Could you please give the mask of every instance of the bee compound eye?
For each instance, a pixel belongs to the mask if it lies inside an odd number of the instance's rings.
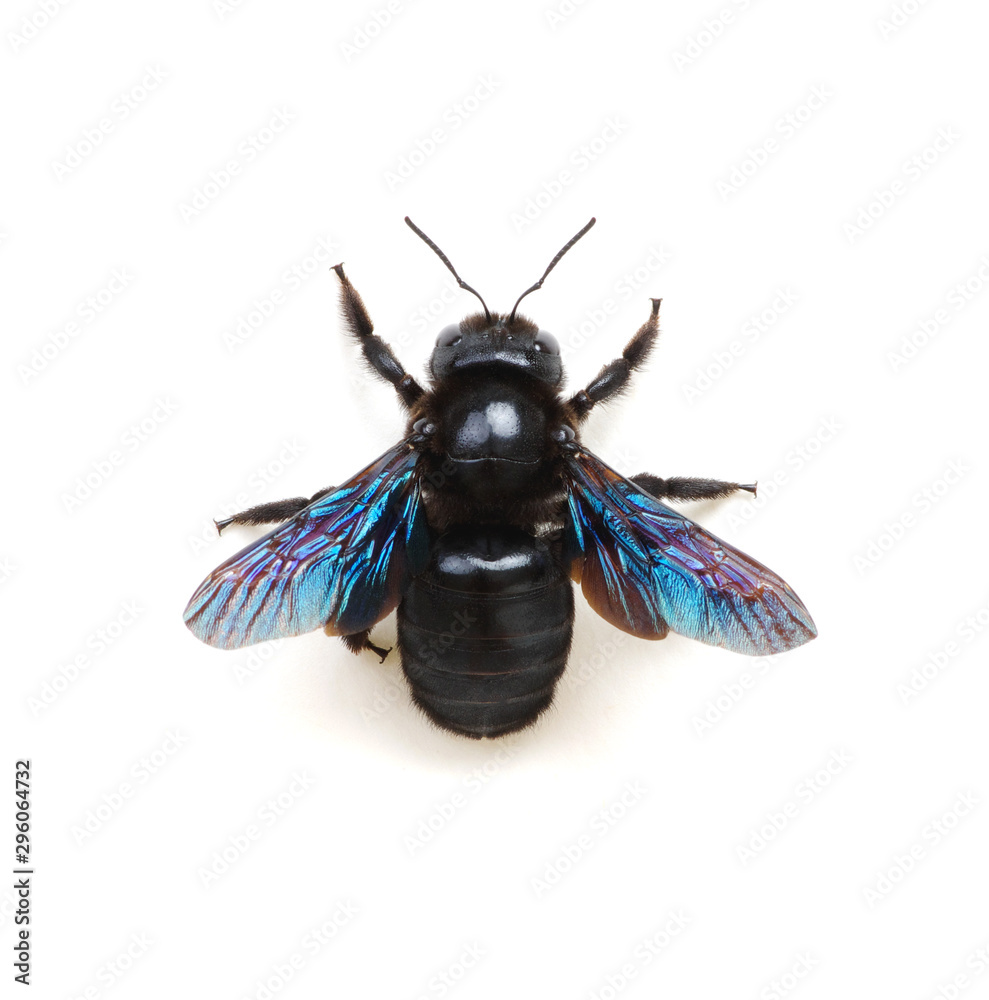
[[[459,325],[450,325],[442,330],[437,338],[436,346],[440,348],[454,346],[462,341],[462,336]]]
[[[537,352],[544,353],[551,355],[560,355],[560,347],[559,342],[555,336],[545,331],[540,331],[535,340],[534,347]]]

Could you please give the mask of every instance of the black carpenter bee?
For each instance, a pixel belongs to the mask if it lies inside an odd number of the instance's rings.
[[[373,372],[393,386],[409,414],[405,438],[343,484],[303,497],[261,504],[216,524],[280,525],[224,562],[197,588],[184,614],[187,625],[200,640],[225,650],[323,628],[354,652],[389,653],[371,641],[370,629],[396,608],[401,663],[415,702],[437,725],[472,738],[500,736],[530,725],[549,706],[568,659],[574,614],[573,579],[595,611],[621,630],[646,639],[663,639],[670,631],[744,654],[763,655],[793,649],[817,635],[811,616],[792,589],[775,573],[661,502],[724,497],[755,486],[697,478],[624,477],[586,449],[577,432],[594,407],[620,394],[656,345],[660,299],[652,299],[650,314],[617,359],[607,364],[590,384],[568,397],[561,394],[563,371],[557,339],[517,312],[521,300],[538,288],[568,250],[592,227],[594,218],[570,240],[507,314],[492,314],[435,243],[407,218],[406,222],[442,260],[462,288],[478,297],[484,310],[440,331],[431,359],[426,388],[408,373],[374,329],[360,296],[337,264],[343,320]]]

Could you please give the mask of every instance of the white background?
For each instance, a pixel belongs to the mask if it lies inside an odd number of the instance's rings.
[[[932,997],[961,975],[960,996],[986,996],[987,835],[985,502],[986,218],[985,11],[973,0],[909,0],[895,20],[891,0],[822,4],[701,2],[465,5],[446,0],[401,0],[384,29],[373,26],[374,3],[177,2],[158,6],[96,0],[56,8],[51,1],[4,8],[2,241],[5,465],[3,564],[5,767],[33,760],[33,983],[47,997],[684,997]],[[585,440],[622,471],[761,481],[761,499],[689,505],[688,514],[781,572],[816,616],[820,639],[773,661],[753,661],[673,636],[660,644],[625,638],[580,606],[571,663],[552,710],[524,735],[476,744],[434,729],[410,706],[395,653],[382,665],[318,634],[230,654],[199,644],[180,618],[196,583],[261,529],[211,534],[210,518],[240,506],[310,492],[351,475],[400,436],[404,420],[390,388],[367,379],[339,325],[331,264],[344,260],[378,327],[418,375],[439,329],[476,307],[401,221],[410,213],[496,309],[505,309],[592,213],[600,222],[525,305],[565,343],[571,390],[585,384],[647,318],[648,296],[664,296],[662,348],[626,400],[591,418]],[[11,975],[13,893],[0,888],[5,979]],[[231,336],[260,302],[271,313],[238,344]],[[13,810],[4,810],[3,863],[13,869]],[[374,636],[394,642],[393,619]]]

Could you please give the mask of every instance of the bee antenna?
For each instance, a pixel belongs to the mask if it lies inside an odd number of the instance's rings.
[[[447,256],[429,237],[406,216],[404,221],[437,255],[454,276],[461,288],[470,292],[478,298],[484,308],[486,319],[490,324],[491,315],[482,297],[477,291],[462,280]]]
[[[524,292],[515,303],[508,322],[510,323],[514,320],[519,303],[530,293],[540,288],[548,275],[562,258],[595,224],[596,218],[592,217],[586,225],[568,241],[552,260],[539,280]]]

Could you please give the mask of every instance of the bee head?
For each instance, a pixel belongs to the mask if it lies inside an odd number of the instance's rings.
[[[430,373],[435,380],[459,373],[502,370],[506,373],[523,373],[554,386],[561,384],[563,373],[559,344],[555,336],[541,329],[528,318],[518,315],[476,313],[458,323],[445,327],[439,334],[430,361]]]

